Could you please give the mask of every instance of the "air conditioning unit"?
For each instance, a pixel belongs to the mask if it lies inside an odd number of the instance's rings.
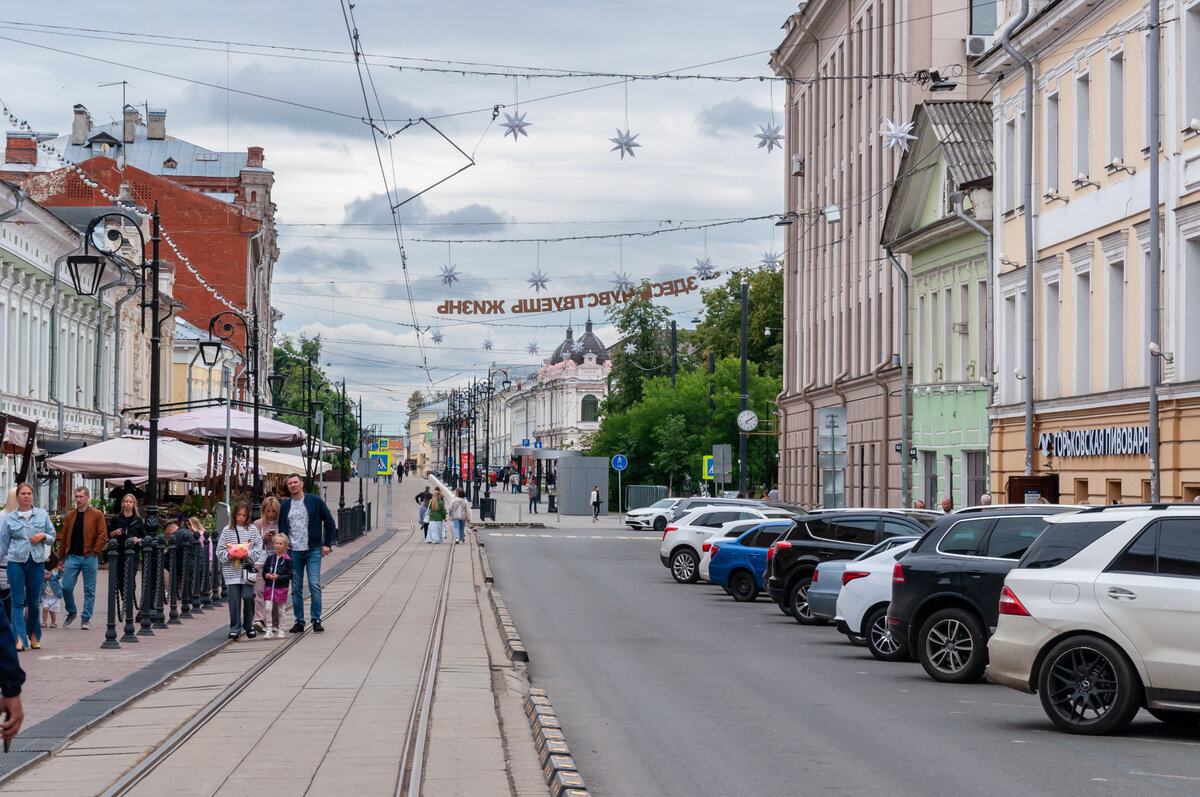
[[[993,45],[994,37],[985,35],[974,35],[964,38],[965,52],[968,57],[979,57],[985,54]]]

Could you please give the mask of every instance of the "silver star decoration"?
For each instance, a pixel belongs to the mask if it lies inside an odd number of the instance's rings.
[[[505,113],[506,122],[500,125],[506,129],[504,138],[511,134],[516,143],[518,135],[529,137],[525,129],[533,124],[524,121],[526,114],[511,114]]]
[[[913,122],[899,124],[885,119],[879,133],[883,141],[883,146],[901,153],[907,152],[909,148],[909,142],[918,138],[910,133],[915,126]]]
[[[617,136],[608,140],[616,145],[609,151],[620,151],[622,161],[625,154],[629,154],[631,158],[634,157],[633,148],[642,146],[634,140],[641,134],[635,134],[631,135],[629,129],[623,132],[616,128]]]
[[[455,282],[460,280],[456,264],[441,266],[440,280],[443,285],[450,286]]]
[[[577,354],[584,354],[584,347],[581,341],[574,341],[572,348],[572,353]]]
[[[540,293],[540,291],[547,288],[548,276],[542,272],[540,268],[536,271],[531,271],[527,281],[530,287],[535,289],[535,292]]]
[[[441,344],[443,340],[443,333],[439,330],[435,330],[432,334],[432,339],[435,344]]]
[[[758,148],[766,148],[769,154],[776,147],[782,149],[782,142],[785,138],[781,132],[782,124],[776,125],[760,125],[761,133],[754,136],[760,140]]]
[[[765,252],[761,261],[761,267],[765,270],[772,270],[778,267],[781,256],[777,253]]]
[[[711,262],[711,258],[696,258],[696,264],[693,268],[699,278],[703,280],[711,279],[715,277],[715,271]]]
[[[612,283],[617,290],[623,293],[626,293],[633,290],[633,283],[629,276],[626,272],[619,272],[613,271],[613,275]]]
[[[493,350],[494,342],[489,338],[485,338],[483,342],[483,346],[484,350],[489,351]]]
[[[528,354],[538,354],[538,346],[536,342],[530,341],[527,347]]]

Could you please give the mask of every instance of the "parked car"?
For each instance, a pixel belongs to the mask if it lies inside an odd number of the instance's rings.
[[[902,538],[898,537],[881,544],[897,543],[890,548],[880,551],[879,546],[848,565],[841,575],[841,587],[837,600],[835,624],[838,629],[852,638],[862,636],[868,649],[875,658],[884,661],[901,661],[911,658],[910,649],[904,640],[891,632],[887,619],[887,609],[891,596],[891,581],[895,563],[916,544],[917,538]]]
[[[738,602],[754,601],[762,589],[762,577],[766,567],[766,555],[769,548],[791,522],[776,522],[758,524],[734,540],[716,540],[709,543],[711,557],[709,571],[712,583],[726,587],[729,594]]]
[[[747,506],[761,509],[765,506],[758,501],[750,499],[695,497],[680,500],[671,510],[671,514],[668,518],[668,523],[672,523],[698,508],[707,507],[734,507]]]
[[[1105,734],[1123,730],[1143,706],[1160,721],[1194,727],[1200,724],[1200,561],[1200,505],[1102,506],[1055,518],[1007,576],[998,605],[999,623],[989,643],[988,676],[1000,684],[1039,696],[1045,713],[1058,729],[1081,734]]]
[[[823,624],[828,621],[813,616],[809,610],[808,593],[815,567],[822,561],[852,559],[882,540],[895,536],[910,536],[923,534],[941,515],[929,512],[919,513],[882,509],[856,509],[815,513],[800,517],[768,552],[768,563],[764,581],[766,590],[784,613],[789,614],[802,624]]]
[[[932,679],[961,684],[982,678],[987,661],[986,641],[997,620],[999,599],[1004,578],[1046,526],[1049,516],[1075,509],[1052,505],[1023,506],[961,511],[943,516],[923,538],[894,566],[892,594],[887,614],[892,633],[905,641]]]
[[[694,583],[699,577],[699,565],[702,554],[701,548],[704,542],[726,523],[743,520],[764,520],[792,517],[791,513],[781,510],[735,504],[724,504],[716,506],[700,506],[691,513],[680,516],[679,520],[665,527],[660,548],[660,562],[669,568],[674,579],[681,583]]]
[[[728,539],[735,539],[761,522],[758,518],[753,520],[743,520],[726,523],[712,536],[702,543],[701,550],[701,558],[699,568],[699,576],[700,580],[711,582],[709,575],[708,568],[711,561],[711,548],[712,544]],[[725,588],[728,593],[727,584]]]
[[[652,528],[656,531],[662,531],[667,526],[672,507],[684,500],[683,498],[666,498],[655,502],[649,506],[630,510],[626,514],[624,523],[635,529],[643,529]]]
[[[891,537],[878,543],[851,560],[828,560],[818,564],[813,574],[813,579],[808,593],[809,609],[814,617],[828,621],[835,620],[837,612],[837,600],[843,584],[842,574],[854,563],[861,561],[908,541],[916,541],[917,535]]]

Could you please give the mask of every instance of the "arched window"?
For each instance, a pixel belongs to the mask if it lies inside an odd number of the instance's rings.
[[[587,395],[582,399],[581,410],[581,422],[594,422],[598,420],[598,400],[596,396],[592,395]]]
[[[250,200],[252,203],[257,201],[257,195],[256,191],[252,191],[251,193]]]

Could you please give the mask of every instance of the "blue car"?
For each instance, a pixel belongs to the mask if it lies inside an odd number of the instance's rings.
[[[766,569],[768,548],[792,525],[791,521],[777,521],[756,525],[737,538],[712,542],[710,550],[709,577],[711,582],[726,588],[737,602],[754,601],[763,587],[763,579]]]

